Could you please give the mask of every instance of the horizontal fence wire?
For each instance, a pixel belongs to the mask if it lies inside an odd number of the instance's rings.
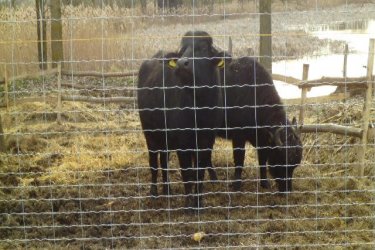
[[[374,71],[370,72],[373,55],[371,47],[375,26],[375,4],[369,0],[302,1],[288,0],[257,0],[189,1],[185,0],[125,1],[0,1],[0,168],[0,248],[145,249],[198,249],[349,248],[374,249],[375,223],[375,122],[374,89],[369,101],[369,91],[374,85]],[[260,41],[265,38],[272,39],[271,54],[262,54]],[[212,39],[214,49],[202,46],[208,35],[185,33],[198,30],[207,32]],[[262,21],[265,16],[271,17],[272,33],[261,32]],[[272,59],[272,72],[261,67],[264,58]],[[270,14],[260,10],[266,2],[272,2]],[[57,44],[61,44],[60,59],[56,59]],[[61,37],[56,36],[56,25],[60,23]],[[140,69],[148,66],[153,68],[142,75]],[[193,63],[191,75],[183,69]],[[56,17],[56,7],[61,7],[61,17]],[[187,56],[189,44],[191,40],[193,53]],[[42,6],[37,15],[36,2]],[[212,77],[202,82],[203,77]]]

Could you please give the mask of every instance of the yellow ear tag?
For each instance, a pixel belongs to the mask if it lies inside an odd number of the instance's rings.
[[[217,66],[220,68],[223,68],[225,63],[224,64],[224,59],[221,59]]]
[[[172,59],[173,60],[169,60],[168,64],[170,68],[175,68],[177,66],[176,61]]]

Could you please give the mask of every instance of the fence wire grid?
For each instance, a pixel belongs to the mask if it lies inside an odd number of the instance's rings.
[[[271,7],[272,34],[260,33],[261,6],[267,1],[253,0],[188,1],[184,0],[144,1],[12,1],[0,1],[0,157],[0,248],[33,248],[112,249],[133,248],[148,249],[297,248],[311,249],[322,248],[374,249],[375,245],[375,192],[374,188],[375,160],[375,102],[372,91],[368,91],[373,83],[371,39],[375,37],[375,2],[368,0],[355,1],[345,0],[323,1],[273,0]],[[219,69],[204,73],[219,77],[217,83],[183,83],[167,75],[174,70],[170,63],[183,64],[166,54],[181,50],[181,40],[187,31],[207,31],[212,38],[214,47],[218,52],[231,50],[231,54],[208,56],[211,61],[224,59]],[[233,149],[243,153],[241,145],[219,136],[221,128],[243,142],[246,130],[255,142],[246,141],[241,185],[236,187],[234,176],[239,166],[234,162]],[[169,189],[163,193],[162,171],[159,166],[156,186],[152,186],[149,152],[161,154],[155,161],[168,163]],[[217,181],[206,171],[200,196],[185,193],[186,186],[195,185],[201,173],[195,169],[207,169],[202,156],[208,152],[217,176]],[[144,62],[155,63],[162,77],[155,85],[140,86],[138,72]],[[303,149],[302,159],[290,177],[293,190],[280,190],[280,181],[287,170],[281,164]],[[236,75],[243,59],[249,58],[252,63],[246,74],[251,76],[249,82],[232,82],[225,77],[229,72]],[[263,58],[272,59],[272,83],[257,77]],[[267,175],[270,186],[265,188],[258,152],[269,152]],[[161,132],[163,137],[155,143],[166,145],[160,149],[148,148],[145,137],[147,133]],[[272,41],[272,56],[260,55],[260,37],[270,37]],[[150,114],[151,125],[162,119],[164,128],[142,127],[139,113]],[[224,96],[223,102],[200,105],[199,91],[207,91],[204,100],[222,98],[211,94],[219,92]],[[212,116],[212,110],[220,110],[225,114],[218,128],[207,125]],[[282,108],[287,116],[273,124],[271,115],[264,122],[257,119]],[[199,141],[208,134],[216,136],[212,151]],[[179,157],[188,153],[190,169],[181,171]],[[252,124],[239,126],[230,119],[246,119],[256,112]],[[244,105],[236,99],[244,92],[246,100],[267,100]],[[269,103],[272,93],[268,89],[275,89],[282,102]],[[137,98],[147,92],[146,107],[139,107]],[[189,137],[189,143],[173,140],[174,133]],[[61,23],[61,38],[56,38],[55,22]],[[200,57],[196,56],[182,59],[208,62],[206,56]],[[61,6],[61,18],[54,17],[57,6]],[[277,162],[272,164],[272,152],[278,152]],[[234,118],[229,115],[232,109],[238,111]],[[291,122],[294,116],[299,122],[297,127]],[[275,136],[278,132],[282,141],[280,146]],[[187,171],[192,171],[191,179],[184,176]],[[161,94],[163,102],[153,103]],[[193,79],[199,71],[198,67],[193,70]],[[157,59],[152,57],[159,51],[163,51]],[[203,113],[211,114],[200,122]],[[177,119],[167,120],[165,113]],[[274,168],[281,170],[277,175],[272,172]],[[63,46],[56,50],[54,42]],[[296,135],[301,141],[300,146],[295,140]],[[178,100],[170,101],[175,93]],[[311,84],[306,89],[300,84]]]

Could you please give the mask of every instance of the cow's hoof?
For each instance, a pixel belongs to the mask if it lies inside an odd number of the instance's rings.
[[[193,197],[189,196],[185,198],[185,208],[184,210],[185,214],[190,215],[194,214],[194,202]]]
[[[260,182],[260,186],[265,189],[270,189],[270,184],[268,180],[261,180]]]
[[[236,180],[232,182],[232,190],[235,192],[239,192],[241,189],[242,185],[242,181],[240,180]]]
[[[204,203],[202,197],[194,197],[194,209],[197,211],[203,208],[204,208]]]
[[[152,198],[156,198],[158,195],[158,193],[156,185],[151,185],[150,194],[152,197]]]
[[[216,181],[218,180],[217,174],[215,170],[213,169],[209,169],[211,170],[207,170],[209,171],[210,179],[210,180],[215,182]]]
[[[166,185],[164,186],[163,187],[163,195],[170,196],[168,195],[172,195],[172,190],[170,186],[171,185]]]

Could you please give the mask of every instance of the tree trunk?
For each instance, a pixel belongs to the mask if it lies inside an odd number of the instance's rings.
[[[44,12],[45,1],[43,0],[36,0],[36,4],[37,24],[38,44],[38,53],[39,67],[42,71],[43,70],[47,69],[47,52],[46,31],[45,10]]]
[[[0,117],[0,152],[4,152],[6,151],[5,140],[4,132],[3,130],[2,123],[1,114]]]
[[[52,43],[51,41],[52,59],[52,68],[56,68],[58,63],[63,61],[63,53],[62,30],[61,9],[61,5],[60,0],[50,1],[51,21],[51,37]]]
[[[141,10],[144,15],[147,11],[147,1],[146,0],[142,0],[140,1],[141,5]]]
[[[260,62],[272,75],[272,38],[271,15],[271,0],[263,0],[259,2],[260,21]]]

